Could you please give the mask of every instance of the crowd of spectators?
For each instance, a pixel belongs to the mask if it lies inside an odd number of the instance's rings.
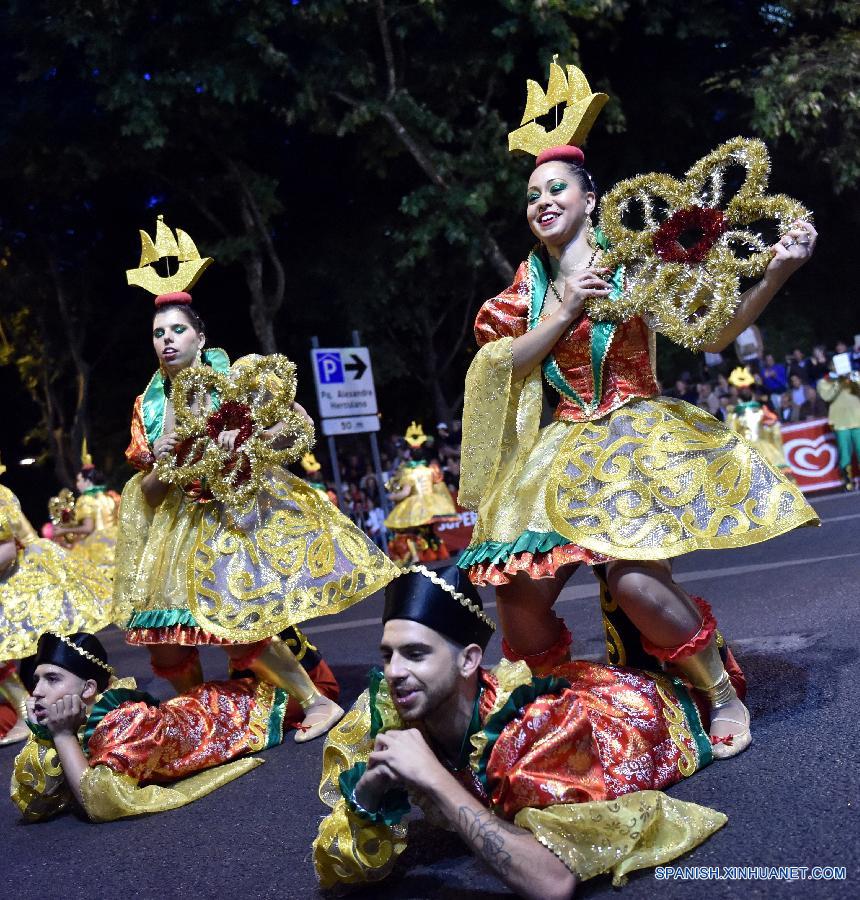
[[[830,351],[825,345],[816,345],[808,354],[798,347],[779,362],[773,353],[766,352],[759,329],[753,325],[737,339],[734,354],[704,353],[700,371],[694,375],[688,371],[681,373],[673,385],[663,388],[664,395],[683,399],[706,410],[724,422],[730,410],[738,401],[738,388],[729,383],[730,372],[737,366],[746,366],[756,380],[751,389],[756,400],[771,409],[783,423],[799,422],[828,417],[828,408],[816,390],[817,383],[831,371],[833,356],[848,353],[853,370],[860,371],[860,334],[855,335],[853,348],[843,341],[838,341]]]
[[[853,347],[839,340],[831,350],[819,344],[808,353],[797,347],[781,361],[765,350],[759,329],[753,326],[738,338],[734,353],[704,353],[699,373],[683,372],[673,384],[664,388],[663,395],[679,398],[700,407],[723,421],[738,401],[738,388],[729,383],[730,372],[739,365],[749,369],[755,381],[751,389],[755,398],[774,412],[784,424],[828,417],[827,405],[818,394],[815,384],[831,370],[833,355],[847,353],[855,370],[860,371],[860,334],[856,335]],[[343,498],[342,508],[380,547],[384,547],[385,485],[391,481],[401,463],[409,458],[408,446],[401,435],[390,434],[379,438],[382,484],[377,477],[367,434],[338,439],[338,460]],[[455,496],[458,489],[460,465],[461,421],[439,422],[421,449],[421,456],[441,469],[446,484]],[[324,470],[326,486],[332,498],[336,497],[336,485],[329,463]]]
[[[384,548],[384,523],[385,516],[383,494],[402,463],[410,458],[411,452],[402,435],[390,434],[378,437],[382,477],[381,485],[375,471],[368,434],[338,439],[338,461],[343,501],[341,509],[380,546]],[[438,466],[449,489],[456,496],[459,484],[460,465],[461,421],[456,420],[451,423],[439,422],[433,430],[427,433],[427,439],[419,451],[423,459]],[[337,497],[337,487],[329,464],[324,467],[325,483],[331,497]]]

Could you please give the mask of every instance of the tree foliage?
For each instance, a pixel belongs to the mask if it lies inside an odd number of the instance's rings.
[[[35,444],[53,459],[57,478],[68,481],[83,433],[109,469],[119,466],[130,404],[151,372],[146,301],[124,285],[124,270],[136,263],[138,227],[151,230],[157,211],[185,229],[218,264],[196,288],[215,343],[225,333],[230,351],[287,351],[304,368],[310,335],[337,346],[356,328],[372,349],[386,427],[400,428],[411,418],[455,416],[472,347],[471,322],[480,303],[503,287],[533,242],[520,213],[529,160],[508,157],[505,134],[520,122],[526,77],[543,79],[552,54],[582,65],[594,87],[613,97],[587,143],[589,165],[601,184],[653,169],[680,174],[699,156],[736,133],[756,133],[774,143],[773,185],[813,205],[823,238],[815,280],[801,276],[763,319],[787,343],[801,338],[813,302],[818,313],[808,332],[823,341],[851,331],[855,314],[841,302],[839,268],[859,215],[845,198],[857,192],[857,5],[849,3],[704,0],[695,7],[672,0],[230,0],[136,4],[107,0],[13,0],[0,15],[5,52],[0,64],[7,90],[0,96],[0,246],[9,250],[0,274],[0,360],[19,373],[41,416],[34,422],[29,401],[15,399]],[[308,373],[303,371],[301,400],[312,407]]]

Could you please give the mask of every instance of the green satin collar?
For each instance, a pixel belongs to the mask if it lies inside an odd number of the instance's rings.
[[[142,414],[148,443],[151,447],[156,439],[161,436],[163,430],[166,404],[167,399],[164,388],[164,377],[159,369],[152,377],[143,395],[142,406]],[[230,361],[225,351],[219,348],[203,350],[203,358],[215,371],[223,373],[230,370]]]
[[[593,322],[590,335],[590,351],[592,367],[593,398],[590,403],[585,401],[565,377],[552,351],[544,360],[542,366],[544,377],[559,393],[576,403],[585,413],[590,413],[599,407],[603,393],[603,380],[604,364],[616,330],[615,322]],[[538,323],[544,304],[549,282],[548,274],[538,253],[533,250],[529,257],[530,289],[530,310],[528,327],[531,331]],[[609,297],[614,300],[621,296],[623,285],[623,271],[620,266],[613,274],[610,281],[614,287]],[[608,243],[601,231],[594,231],[599,248],[607,249]]]

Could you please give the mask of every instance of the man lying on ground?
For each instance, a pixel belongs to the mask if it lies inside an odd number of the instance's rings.
[[[579,661],[562,664],[546,677],[534,677],[524,662],[503,662],[493,672],[481,667],[482,656],[494,628],[467,576],[454,566],[433,572],[416,565],[387,587],[381,650],[385,672],[372,673],[370,686],[326,739],[320,797],[333,810],[322,822],[312,850],[322,887],[379,880],[387,876],[406,846],[405,816],[412,798],[441,826],[456,830],[472,851],[511,889],[525,898],[568,898],[579,881],[610,870],[618,883],[633,869],[663,864],[695,847],[727,821],[722,813],[674,799],[660,792],[711,761],[711,745],[692,698],[682,683],[666,675]]]
[[[281,743],[285,729],[301,722],[303,713],[281,688],[251,677],[204,683],[164,703],[137,689],[133,679],[115,680],[103,646],[92,634],[80,633],[65,637],[48,633],[42,635],[24,678],[32,692],[26,706],[32,735],[15,762],[12,780],[12,799],[28,821],[42,820],[77,805],[92,821],[106,821],[180,807],[205,795],[259,765],[263,761],[245,756]],[[321,691],[336,698],[337,685],[323,660],[309,673]]]

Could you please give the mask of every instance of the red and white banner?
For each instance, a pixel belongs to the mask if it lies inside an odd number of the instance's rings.
[[[843,486],[838,466],[838,454],[835,435],[831,432],[827,419],[817,419],[812,421],[780,425],[786,458],[799,487],[805,493]]]
[[[473,528],[477,518],[477,513],[466,510],[457,505],[458,515],[456,520],[434,523],[433,530],[437,537],[444,542],[449,551],[454,554],[465,549],[471,541]]]

